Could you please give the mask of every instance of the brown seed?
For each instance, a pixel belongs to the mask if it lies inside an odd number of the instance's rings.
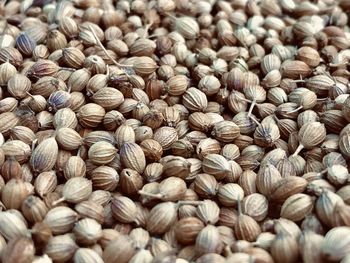
[[[183,244],[193,244],[199,232],[204,228],[204,224],[198,218],[192,217],[187,217],[178,221],[177,226],[175,229],[175,233],[177,240]]]
[[[94,144],[100,141],[102,141],[107,142],[111,144],[116,144],[115,139],[112,133],[105,131],[101,131],[97,130],[99,131],[92,131],[87,133],[84,137],[84,144],[90,147]]]
[[[78,69],[81,68],[84,62],[85,58],[85,56],[82,51],[81,52],[78,48],[72,47],[67,47],[62,50],[62,58],[65,64],[70,67]]]
[[[173,201],[173,202],[181,200],[184,196],[187,189],[185,181],[183,179],[176,177],[171,177],[164,179],[159,185],[159,194],[158,194],[162,201]]]
[[[217,123],[216,123],[213,128],[212,135],[218,140],[222,142],[226,142],[227,143],[231,142],[235,139],[240,135],[240,131],[238,126],[233,122],[227,121],[222,121]]]
[[[12,47],[5,47],[7,48],[2,48],[0,54],[0,62],[3,63],[9,62],[10,63],[15,66],[19,66],[21,65],[23,61],[23,57],[19,51],[16,48]]]
[[[284,62],[283,62],[281,66],[282,76],[286,78],[296,79],[300,77],[300,76],[305,77],[307,77],[310,73],[311,71],[309,67],[305,62],[298,60],[288,60]]]
[[[35,253],[35,248],[33,242],[30,238],[26,237],[19,237],[9,241],[6,248],[2,252],[2,257],[3,261],[10,262],[10,263],[19,262],[28,263],[33,261]]]
[[[299,193],[302,193],[306,188],[308,181],[303,178],[295,176],[289,176],[284,178],[283,178],[275,184],[275,187],[270,197],[278,202],[282,202],[286,199],[292,195]]]
[[[75,209],[78,213],[80,217],[85,218],[91,218],[102,224],[104,220],[103,210],[103,206],[94,201],[86,200],[88,201],[83,201],[79,203],[75,206]]]
[[[238,201],[242,200],[244,196],[244,192],[242,188],[237,184],[232,183],[228,183],[228,184],[221,185],[219,186],[218,195],[217,194],[220,203],[225,206],[236,206]]]
[[[105,117],[105,112],[104,108],[97,104],[93,103],[88,103],[80,108],[77,114],[80,123],[85,127],[92,127],[90,128],[96,127],[102,122],[104,115]]]
[[[22,203],[26,198],[29,194],[28,190],[26,186],[25,182],[19,179],[10,179],[3,188],[2,191],[1,200],[6,208],[9,209],[18,209],[21,207]]]
[[[336,227],[332,229],[327,233],[323,242],[321,246],[321,251],[323,256],[327,259],[332,261],[336,261],[341,259],[348,253],[349,249],[349,240],[348,235],[349,231],[349,227],[343,227],[345,226],[341,227]]]
[[[274,142],[280,138],[280,134],[278,126],[272,123],[263,123],[257,127],[254,133],[254,139],[257,145],[264,147],[268,147],[272,145]]]
[[[31,195],[30,194],[23,202],[21,206],[21,210],[25,218],[29,221],[33,223],[40,222],[44,219],[46,214],[48,211],[48,209],[44,202],[38,197]]]
[[[265,196],[262,195],[257,193],[253,193],[253,194],[246,196],[242,201],[242,212],[250,216],[254,219],[259,222],[265,219],[267,215],[268,211],[268,201]]]
[[[80,202],[88,199],[92,191],[92,182],[89,180],[83,177],[71,177],[64,185],[62,191],[62,198],[56,201],[55,204],[56,204],[62,201],[66,201],[72,203],[78,203]]]
[[[133,128],[131,126],[127,125],[121,125],[116,129],[115,134],[116,144],[117,142],[118,147],[120,147],[125,143],[129,142],[134,143],[136,139],[135,136],[135,132]]]
[[[122,235],[120,235],[109,243],[106,247],[103,253],[103,260],[106,262],[116,263],[118,262],[123,263],[127,263],[135,253],[135,248],[130,238],[126,236]]]
[[[93,102],[101,106],[106,110],[110,110],[115,109],[123,103],[124,99],[124,97],[122,93],[118,90],[114,88],[108,87],[104,87],[95,92],[91,98]]]
[[[152,58],[144,56],[140,56],[142,57],[136,57],[133,63],[133,68],[138,75],[145,76],[152,74],[158,67],[156,63]]]
[[[140,144],[140,148],[141,147],[144,153],[147,160],[151,162],[158,161],[161,157],[163,153],[163,150],[161,145],[156,140],[152,139],[145,139],[147,140],[143,140]]]
[[[333,226],[334,222],[333,223],[333,219],[337,205],[341,205],[345,203],[344,202],[341,198],[341,197],[334,193],[330,191],[324,191],[319,197],[316,202],[315,208],[316,212],[316,213],[321,221],[323,223],[328,226]]]
[[[103,141],[99,141],[99,142],[94,143],[90,148],[88,152],[88,156],[91,161],[95,164],[100,165],[106,164],[111,162],[115,156],[116,152],[117,151],[113,145],[107,142]]]
[[[18,124],[19,120],[15,113],[11,112],[5,112],[0,114],[0,132],[4,134],[5,134],[10,131],[10,129],[14,127]]]
[[[75,253],[73,259],[74,262],[79,263],[88,262],[103,263],[102,257],[97,252],[92,249],[88,248],[79,248]]]
[[[41,142],[33,151],[30,159],[30,163],[32,167],[32,169],[36,172],[43,172],[51,170],[55,164],[58,154],[58,146],[56,140],[53,138],[48,138]]]
[[[58,65],[53,62],[49,60],[40,60],[36,62],[30,67],[28,72],[27,75],[32,78],[37,79],[38,79],[45,76],[55,76],[57,73],[59,69]]]
[[[303,148],[310,149],[320,144],[324,141],[326,136],[326,132],[324,124],[322,124],[318,122],[310,122],[312,123],[307,123],[302,126],[298,132],[300,143],[297,149],[294,153],[293,156],[297,155]]]
[[[18,99],[22,99],[26,97],[27,96],[27,92],[31,89],[31,83],[29,79],[25,76],[21,74],[15,74],[9,79],[7,84],[8,90],[8,91],[11,95],[12,96]]]
[[[275,261],[280,262],[287,262],[291,263],[293,262],[297,262],[299,253],[298,243],[297,242],[292,236],[285,234],[277,234],[277,235],[274,241],[272,242],[271,247],[271,254]]]
[[[170,149],[173,143],[178,140],[178,136],[177,132],[174,128],[170,127],[161,127],[154,132],[153,139],[157,141],[163,148],[163,150],[167,150]]]
[[[328,167],[327,176],[327,178],[330,182],[331,183],[335,185],[342,185],[348,180],[349,174],[347,168],[341,165],[334,165],[330,167]]]
[[[197,23],[193,18],[185,16],[177,18],[175,18],[175,28],[184,38],[189,39],[193,39],[197,37],[199,33],[199,27]]]
[[[122,192],[123,192],[127,195],[135,195],[143,186],[144,185],[143,178],[139,173],[134,170],[126,168],[121,171],[120,176],[120,187]]]
[[[214,226],[210,225],[208,225],[205,227],[198,233],[195,244],[195,250],[197,255],[202,255],[208,253],[216,253],[220,254],[220,253],[222,249],[222,244],[220,236],[218,229]]]
[[[120,149],[121,163],[126,167],[134,170],[142,174],[146,166],[146,161],[144,153],[141,147],[135,143],[127,142],[122,145]]]
[[[96,243],[102,236],[102,228],[100,224],[95,220],[90,218],[85,218],[80,220],[74,225],[73,232],[76,238],[77,243],[79,243],[85,245],[91,245]]]
[[[103,123],[106,129],[109,130],[115,130],[126,121],[125,120],[124,116],[119,112],[114,110],[108,112],[107,112],[105,116],[104,115]]]
[[[147,229],[150,233],[155,234],[162,234],[169,230],[172,224],[175,222],[176,218],[176,212],[177,212],[175,203],[169,202],[163,202],[153,207],[150,212],[147,224]]]
[[[111,167],[107,166],[100,166],[91,171],[91,179],[94,189],[99,189],[109,191],[114,191],[118,184],[119,180],[119,175],[117,171]]]
[[[126,197],[122,196],[118,197],[116,197],[112,199],[112,205],[111,205],[113,216],[119,221],[123,223],[130,223],[135,221],[136,217],[136,208],[137,210],[135,203],[130,199]]]
[[[75,114],[71,109],[67,108],[64,108],[57,111],[54,116],[53,122],[53,126],[56,128],[60,128],[65,127],[75,129],[78,123],[78,120]]]
[[[203,111],[207,108],[208,104],[208,101],[206,95],[201,91],[195,88],[192,87],[188,89],[187,90],[183,95],[183,105],[188,109],[192,111]]]
[[[209,224],[216,224],[217,221],[218,223],[220,210],[218,204],[215,202],[207,199],[207,200],[202,201],[197,207],[196,212],[197,217],[199,217],[204,223]]]
[[[83,159],[78,156],[71,156],[67,161],[64,166],[63,171],[64,175],[67,180],[73,177],[84,177],[86,172],[86,165]]]
[[[235,234],[238,239],[242,240],[246,240],[251,242],[255,241],[261,232],[261,229],[257,222],[251,217],[250,216],[242,214],[238,216],[237,221],[234,227]]]
[[[305,46],[298,49],[297,58],[302,61],[304,62],[311,67],[315,67],[319,65],[320,61],[320,56],[318,52],[314,49],[310,47]]]
[[[38,175],[35,179],[34,184],[34,188],[36,192],[40,197],[44,197],[47,194],[54,191],[56,187],[58,182],[57,179],[56,172],[52,171],[47,171],[49,172],[43,172]]]
[[[198,174],[195,179],[194,184],[194,189],[197,194],[204,198],[208,198],[212,197],[216,195],[219,187],[218,183],[214,176],[207,174]]]
[[[57,261],[69,261],[73,256],[78,247],[70,235],[66,234],[67,235],[60,235],[52,237],[50,239],[44,251],[52,260]]]
[[[148,182],[154,182],[158,180],[162,177],[163,169],[163,165],[159,163],[152,163],[148,165],[147,165],[145,169],[144,174],[143,174],[145,178]]]
[[[73,129],[64,127],[65,128],[61,128],[56,132],[56,136],[55,138],[58,144],[62,149],[71,151],[79,148],[83,142],[83,140],[79,134],[79,133],[74,130]]]
[[[27,227],[21,218],[16,214],[9,211],[5,211],[1,213],[0,214],[0,233],[8,240],[14,239],[14,238],[22,236],[25,236],[27,232]]]
[[[36,138],[35,134],[34,133],[30,128],[23,126],[16,126],[10,130],[10,135],[13,140],[20,140],[24,142],[25,144],[30,145]]]
[[[56,235],[63,234],[67,233],[73,229],[74,225],[78,218],[78,214],[73,210],[67,207],[62,206],[58,206],[48,211],[43,222],[47,224],[51,229],[52,233]]]
[[[183,75],[175,75],[177,76],[170,77],[166,83],[166,88],[168,93],[173,96],[179,96],[186,92],[189,82],[187,77]]]
[[[278,170],[271,164],[267,164],[265,167],[261,167],[258,173],[256,181],[256,185],[259,192],[263,194],[268,196],[272,194],[273,191],[275,186],[282,178]]]
[[[8,158],[12,158],[22,163],[28,159],[31,153],[31,150],[29,145],[25,143],[20,140],[13,140],[11,141],[7,141],[1,146],[4,153]]]
[[[11,159],[4,162],[1,168],[1,173],[4,179],[7,181],[11,179],[22,179],[23,177],[23,170],[19,162],[15,160],[11,160]],[[5,155],[4,158],[5,160]]]
[[[214,176],[215,176],[216,179],[221,179],[225,177],[229,171],[230,173],[230,169],[228,161],[222,156],[218,154],[209,154],[204,157],[203,161],[202,166],[203,171]]]
[[[304,261],[320,261],[322,256],[321,251],[321,246],[324,239],[324,237],[323,236],[313,232],[314,231],[306,231],[301,237],[299,241],[299,249],[302,257]]]
[[[180,157],[176,157],[174,156],[173,158],[166,160],[162,162],[164,174],[169,177],[174,176],[180,177],[180,178],[184,179],[189,176],[191,167],[191,163],[189,162],[184,158]]]
[[[0,65],[0,85],[7,85],[8,81],[17,73],[15,66],[14,66],[8,62],[6,62]]]
[[[282,206],[281,211],[281,217],[286,218],[295,222],[302,220],[303,218],[313,210],[313,198],[308,195],[299,193],[297,194],[292,195],[286,199]]]

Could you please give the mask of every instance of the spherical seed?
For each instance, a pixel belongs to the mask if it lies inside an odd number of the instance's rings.
[[[0,24],[0,156],[0,185],[2,210],[0,214],[0,252],[3,261],[16,262],[189,262],[317,262],[321,261],[348,262],[346,226],[350,225],[349,168],[347,162],[350,156],[350,114],[348,58],[350,45],[347,24],[350,7],[347,0],[317,2],[284,0],[278,1],[228,1],[122,0],[111,3],[97,0],[77,0],[51,3],[40,1],[5,1],[0,12],[7,20]]]
[[[98,165],[101,165],[109,163],[113,160],[117,151],[113,145],[107,142],[103,141],[100,141],[95,143],[89,148],[88,155],[89,159],[94,163]]]
[[[56,140],[53,138],[48,138],[41,142],[34,150],[32,154],[30,159],[30,163],[32,168],[35,172],[43,172],[51,170],[55,164],[58,154],[58,146]]]
[[[92,191],[92,185],[91,181],[83,177],[73,177],[68,180],[67,181],[63,187],[62,191],[63,199],[64,200],[71,203],[78,203],[80,202],[88,199]]]
[[[144,153],[139,145],[135,143],[130,142],[126,142],[121,146],[120,151],[121,161],[124,166],[128,168],[133,169],[141,174],[144,170],[146,165],[146,161]]]

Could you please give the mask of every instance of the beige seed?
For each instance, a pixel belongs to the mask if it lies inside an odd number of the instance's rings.
[[[74,225],[78,218],[78,214],[73,210],[67,207],[61,206],[59,206],[52,209],[47,213],[43,222],[47,224],[51,229],[52,233],[57,235],[62,234],[68,233],[72,228],[73,230]]]
[[[131,142],[126,142],[121,146],[120,151],[121,160],[122,164],[126,167],[134,170],[142,174],[146,166],[146,161],[144,153],[139,145],[135,143]]]
[[[56,140],[53,138],[48,138],[43,141],[36,147],[32,153],[30,160],[30,163],[32,167],[35,172],[43,172],[51,170],[54,166],[57,159],[58,153],[58,146]]]
[[[91,161],[97,165],[101,165],[109,163],[113,160],[117,151],[113,145],[107,142],[103,141],[99,141],[99,142],[94,143],[90,148],[88,152],[88,156]]]

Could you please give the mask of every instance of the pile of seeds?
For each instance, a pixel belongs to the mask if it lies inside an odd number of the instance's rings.
[[[350,99],[349,95],[350,59],[349,0],[71,0],[0,1],[0,198],[0,255],[4,263],[59,262],[90,263],[245,263],[350,262]]]

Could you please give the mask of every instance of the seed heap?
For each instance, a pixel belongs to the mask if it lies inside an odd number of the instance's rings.
[[[350,68],[350,0],[229,0],[46,0],[11,0],[0,2],[0,261],[11,263],[82,262],[107,263],[254,263],[293,263],[350,262]]]

